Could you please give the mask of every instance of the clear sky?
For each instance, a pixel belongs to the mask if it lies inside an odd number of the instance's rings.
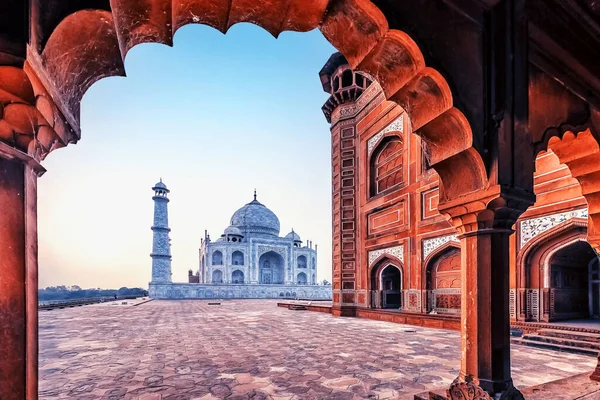
[[[252,199],[253,189],[257,189],[259,200],[279,216],[282,237],[293,228],[301,237],[319,245],[317,278],[331,280],[331,179],[329,126],[320,109],[327,97],[320,84],[318,72],[335,50],[318,31],[303,33],[285,32],[276,40],[260,27],[239,23],[225,35],[207,26],[187,25],[175,34],[173,48],[158,44],[142,44],[130,50],[125,62],[127,77],[106,78],[93,85],[83,98],[81,117],[82,137],[78,144],[51,153],[43,164],[49,171],[38,181],[39,255],[40,287],[59,285],[111,288],[126,286],[146,287],[151,278],[151,258],[153,206],[151,187],[162,177],[171,191],[169,207],[174,281],[187,281],[187,270],[198,268],[198,247],[205,228],[215,240],[228,225],[231,214]]]

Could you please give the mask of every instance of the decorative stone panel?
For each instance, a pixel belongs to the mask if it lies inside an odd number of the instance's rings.
[[[393,230],[398,230],[405,226],[406,229],[406,216],[408,215],[407,202],[403,200],[398,203],[385,209],[368,215],[368,234],[371,235]]]
[[[421,297],[422,299],[421,291],[416,289],[404,290],[405,294],[405,303],[403,308],[410,311],[421,311]]]
[[[370,154],[380,141],[388,132],[397,131],[404,133],[404,114],[402,114],[392,122],[379,132],[372,137],[367,141],[367,146],[368,154]]]
[[[460,242],[456,235],[449,235],[445,236],[427,239],[422,240],[423,260],[436,250],[445,244],[449,242],[453,242],[460,243]]]
[[[368,252],[369,267],[371,267],[374,261],[382,255],[385,254],[390,255],[398,259],[402,262],[404,262],[404,245],[400,245],[391,247],[370,251]]]
[[[460,313],[461,309],[461,292],[460,288],[443,288],[432,291],[433,299],[433,308],[436,312],[441,313],[451,313],[456,314]]]
[[[521,248],[528,242],[538,235],[564,222],[574,218],[588,218],[588,210],[587,208],[560,213],[524,220],[520,222],[520,246]]]
[[[511,319],[515,319],[517,318],[516,305],[516,289],[510,289],[509,292],[509,309],[510,317]]]
[[[423,220],[434,217],[439,215],[438,209],[437,209],[439,201],[439,187],[434,188],[421,193],[421,219]]]

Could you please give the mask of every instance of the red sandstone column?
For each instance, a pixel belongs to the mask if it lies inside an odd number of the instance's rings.
[[[461,240],[462,247],[461,320],[463,328],[461,338],[462,350],[460,380],[471,380],[489,393],[500,393],[512,386],[510,367],[509,278],[509,237],[512,231],[499,229],[482,229],[462,235]]]
[[[38,360],[37,300],[38,281],[37,260],[37,175],[29,163],[23,161],[29,157],[21,153],[22,160],[8,156],[4,148],[0,148],[0,215],[0,385],[0,400],[23,399],[37,399],[38,378],[37,374]]]
[[[451,217],[453,224],[460,231],[461,246],[461,369],[458,377],[447,392],[450,400],[467,399],[491,400],[493,395],[504,400],[515,399],[524,399],[522,395],[512,384],[510,364],[510,314],[509,310],[510,264],[510,237],[513,232],[511,228],[518,217],[534,200],[533,195],[503,188],[498,185],[469,196],[469,201],[456,201],[452,204],[441,204],[438,208],[441,212]]]

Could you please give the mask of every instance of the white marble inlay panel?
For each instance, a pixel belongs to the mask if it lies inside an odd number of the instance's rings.
[[[373,262],[379,257],[384,254],[388,254],[397,258],[402,262],[404,262],[404,245],[397,246],[381,249],[371,251],[368,253],[369,267],[372,266]]]
[[[520,246],[521,248],[528,242],[538,235],[560,224],[561,223],[574,218],[588,218],[588,210],[586,208],[577,210],[554,214],[526,220],[520,222]]]
[[[446,236],[427,239],[422,240],[423,256],[423,260],[430,254],[437,249],[447,243],[451,241],[456,242],[460,242],[456,235],[450,235]]]
[[[386,133],[393,131],[398,131],[404,133],[403,129],[404,119],[404,114],[401,114],[398,118],[391,123],[382,130],[368,140],[367,143],[368,152],[369,155]]]

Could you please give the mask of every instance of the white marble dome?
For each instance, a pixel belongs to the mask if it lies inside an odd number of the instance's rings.
[[[234,226],[228,226],[224,231],[224,235],[232,235],[243,236],[243,235],[240,229]]]
[[[285,236],[286,239],[288,239],[301,242],[301,238],[300,237],[297,233],[292,230],[292,231]]]
[[[280,231],[280,223],[278,218],[274,213],[255,198],[255,199],[235,212],[231,218],[230,225],[239,229],[245,237],[251,234],[278,236]]]

